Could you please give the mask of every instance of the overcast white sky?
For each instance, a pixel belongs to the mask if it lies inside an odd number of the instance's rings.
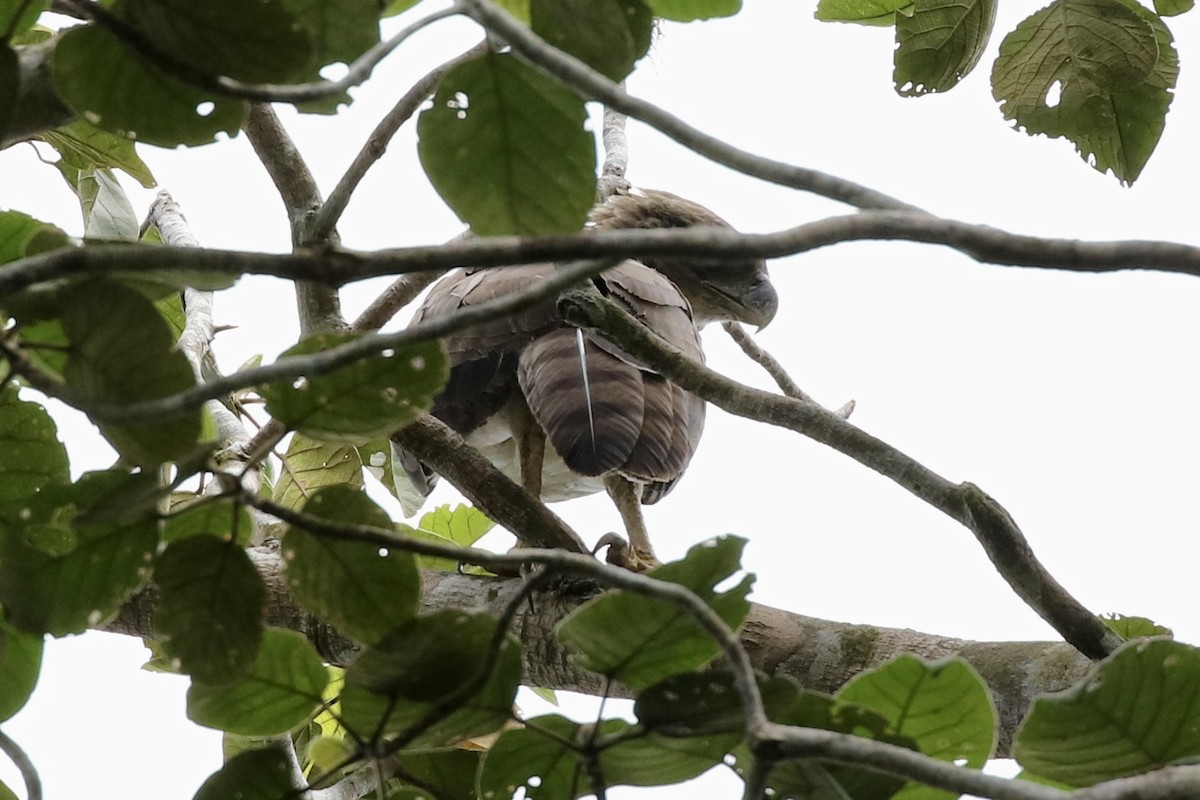
[[[948,479],[975,481],[1010,510],[1050,570],[1091,609],[1151,616],[1188,641],[1200,640],[1193,590],[1200,547],[1194,510],[1200,446],[1195,348],[1200,330],[1200,279],[1154,274],[1084,275],[980,265],[952,251],[898,242],[843,245],[771,264],[782,311],[760,338],[810,394],[833,408],[855,398],[854,423],[912,454]],[[891,31],[819,24],[810,18],[814,4],[750,3],[736,19],[671,27],[628,83],[631,91],[748,150],[853,179],[945,216],[1023,233],[1094,239],[1145,238],[1199,243],[1195,218],[1200,128],[1200,85],[1191,66],[1200,38],[1196,13],[1172,21],[1184,68],[1163,141],[1135,188],[1089,170],[1065,142],[1025,137],[1008,129],[991,98],[988,77],[999,35],[976,72],[950,94],[911,101],[891,92]],[[850,459],[795,435],[710,411],[705,440],[678,490],[647,512],[658,555],[669,560],[706,537],[730,531],[749,537],[745,566],[758,575],[754,600],[810,615],[981,639],[1047,639],[1055,634],[1011,593],[968,532]],[[220,761],[219,738],[184,719],[184,679],[138,672],[145,653],[135,639],[93,634],[49,645],[40,687],[28,707],[4,728],[32,754],[52,799],[115,790],[129,800],[187,799]],[[204,246],[283,252],[290,244],[283,208],[243,137],[187,152],[143,148],[142,156],[183,207]],[[837,204],[732,174],[635,123],[630,127],[631,181],[703,201],[745,231],[775,230],[847,210]],[[327,193],[377,120],[419,74],[479,39],[474,25],[452,20],[421,34],[384,63],[339,117],[284,117]],[[462,228],[421,175],[410,124],[365,181],[340,228],[346,246],[361,250],[445,241]],[[292,293],[279,281],[248,279],[217,298],[218,323],[240,326],[217,340],[218,358],[230,370],[256,352],[272,358],[297,337]],[[0,153],[0,207],[20,209],[77,233],[82,230],[73,198],[52,171],[24,145]],[[556,507],[588,539],[620,526],[607,500],[597,496]],[[711,366],[764,388],[770,382],[715,329],[705,335]],[[108,463],[77,416],[62,416],[74,473]],[[1033,6],[1003,4],[996,30],[1011,29]],[[346,290],[348,313],[363,307],[380,283]],[[631,790],[614,796],[696,796],[689,790]],[[154,196],[125,181],[140,215]],[[0,776],[17,786],[6,764]]]

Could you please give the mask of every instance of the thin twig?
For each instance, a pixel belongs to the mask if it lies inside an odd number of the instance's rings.
[[[42,787],[40,777],[34,765],[22,748],[12,739],[0,730],[0,749],[17,768],[21,775],[26,788],[26,794],[27,800],[42,800]]]
[[[312,219],[309,233],[312,241],[324,241],[344,211],[357,187],[367,172],[386,152],[388,144],[403,124],[414,114],[429,95],[434,91],[444,75],[457,66],[487,51],[487,44],[485,40],[433,69],[414,84],[378,124],[328,198]]]

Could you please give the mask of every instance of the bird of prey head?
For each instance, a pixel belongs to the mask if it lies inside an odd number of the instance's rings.
[[[627,563],[639,569],[656,563],[637,506],[663,498],[682,476],[698,444],[704,423],[704,401],[670,382],[601,335],[566,326],[551,301],[513,315],[465,328],[444,339],[451,366],[449,382],[434,402],[433,412],[527,490],[550,502],[608,489],[626,522],[633,553]],[[703,361],[698,328],[709,321],[728,320],[764,326],[773,318],[779,301],[761,259],[675,258],[627,260],[592,279],[600,290],[689,357]],[[455,271],[434,285],[414,316],[414,322],[447,316],[502,295],[518,292],[555,272],[554,264],[534,264],[500,269]],[[649,191],[614,196],[593,212],[595,228],[730,227],[707,208],[666,192]],[[398,460],[421,493],[429,493],[434,476],[417,460],[400,452]]]
[[[640,262],[662,273],[675,283],[692,304],[696,325],[702,327],[713,321],[737,321],[763,328],[773,319],[778,307],[778,294],[769,279],[766,264],[762,259],[699,258],[690,256],[682,258],[660,257],[637,258]],[[597,229],[649,229],[708,227],[732,228],[729,224],[706,207],[664,191],[656,190],[633,190],[628,193],[614,195],[593,210],[591,217]]]

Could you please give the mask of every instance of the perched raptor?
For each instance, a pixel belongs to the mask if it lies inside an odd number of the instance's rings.
[[[456,430],[502,470],[544,501],[564,500],[607,489],[623,517],[630,547],[620,561],[635,570],[657,565],[638,506],[655,502],[668,493],[684,472],[698,444],[704,424],[705,402],[676,386],[599,335],[565,325],[552,302],[461,331],[444,339],[451,366],[449,382],[433,404],[433,414]],[[764,327],[776,313],[777,297],[763,261],[750,259],[646,258],[624,261],[592,279],[599,290],[692,359],[703,360],[698,329],[714,320],[734,320]],[[454,271],[435,285],[415,314],[413,322],[444,316],[529,286],[554,272],[554,264],[544,263],[500,269]],[[707,208],[663,191],[636,191],[613,196],[592,213],[596,229],[730,226]],[[416,489],[427,495],[437,477],[414,458],[400,458]]]

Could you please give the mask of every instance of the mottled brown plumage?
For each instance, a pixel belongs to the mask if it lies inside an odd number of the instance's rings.
[[[640,569],[656,563],[635,505],[657,502],[671,490],[690,462],[704,427],[704,402],[670,382],[599,335],[564,325],[552,301],[513,315],[470,327],[444,339],[451,365],[450,381],[434,402],[433,414],[461,433],[502,471],[551,502],[608,489],[622,510],[634,552],[630,565]],[[623,262],[593,279],[597,288],[689,357],[703,361],[698,328],[713,320],[736,320],[763,326],[774,316],[777,299],[762,260],[661,259]],[[500,269],[455,271],[434,286],[414,316],[414,323],[451,314],[530,286],[555,271],[551,263]],[[701,206],[666,192],[617,195],[596,209],[592,219],[596,228],[646,228],[728,224]],[[427,494],[434,477],[414,459],[400,460],[417,488]],[[534,454],[543,441],[548,442],[541,465]],[[524,471],[520,449],[527,450]]]

